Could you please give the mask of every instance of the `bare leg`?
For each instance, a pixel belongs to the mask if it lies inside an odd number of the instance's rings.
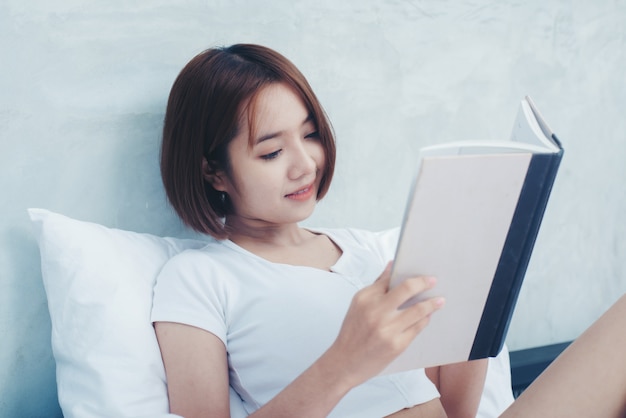
[[[622,296],[607,312],[566,349],[504,413],[502,417],[610,417],[626,417],[626,296]]]

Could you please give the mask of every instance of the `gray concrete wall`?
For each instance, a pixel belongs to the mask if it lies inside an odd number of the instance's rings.
[[[0,357],[0,417],[46,417],[60,414],[56,400],[54,366],[50,345],[50,323],[39,267],[38,252],[25,211],[27,207],[43,207],[74,217],[116,227],[163,235],[186,235],[165,201],[158,173],[157,160],[161,125],[167,93],[178,71],[196,53],[209,46],[245,42],[260,43],[275,48],[293,60],[309,78],[335,125],[338,141],[337,173],[333,188],[308,224],[382,229],[399,224],[417,152],[421,146],[459,139],[507,139],[521,97],[530,93],[567,149],[507,340],[512,349],[573,339],[626,289],[625,191],[626,109],[626,4],[622,1],[441,1],[359,0],[271,1],[59,0],[0,0]]]

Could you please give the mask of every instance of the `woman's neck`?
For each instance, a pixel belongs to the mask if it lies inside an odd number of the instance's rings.
[[[294,265],[313,267],[328,271],[337,261],[343,252],[328,236],[321,234],[316,234],[308,230],[301,228],[296,224],[251,226],[248,222],[241,224],[236,222],[232,223],[227,223],[231,231],[229,239],[240,247],[254,254],[271,262]]]
[[[235,243],[245,248],[250,245],[257,246],[286,247],[291,247],[299,245],[311,236],[310,232],[301,228],[296,223],[290,224],[269,224],[265,222],[250,220],[244,220],[235,217],[226,219],[226,225],[229,230],[229,239]]]

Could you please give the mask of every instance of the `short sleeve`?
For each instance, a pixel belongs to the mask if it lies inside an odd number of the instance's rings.
[[[399,239],[400,229],[397,227],[395,228],[374,232],[358,229],[351,229],[347,230],[352,236],[354,241],[359,245],[367,249],[370,257],[372,256],[377,258],[384,265],[388,262],[393,260],[398,242]]]
[[[383,259],[389,261],[394,259],[396,250],[399,239],[400,231],[400,227],[393,228],[375,233],[377,249]]]
[[[174,322],[193,326],[210,332],[222,340],[225,345],[227,341],[227,298],[228,290],[223,279],[208,255],[199,250],[191,250],[182,253],[172,258],[165,264],[157,278],[154,291],[151,322]]]

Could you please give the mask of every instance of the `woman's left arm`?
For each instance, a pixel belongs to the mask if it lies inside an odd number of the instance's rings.
[[[485,382],[488,364],[488,359],[482,359],[466,362],[446,365],[427,369],[426,372],[428,376],[436,385],[440,393],[441,401],[448,418],[456,418],[475,417],[478,409]]]

